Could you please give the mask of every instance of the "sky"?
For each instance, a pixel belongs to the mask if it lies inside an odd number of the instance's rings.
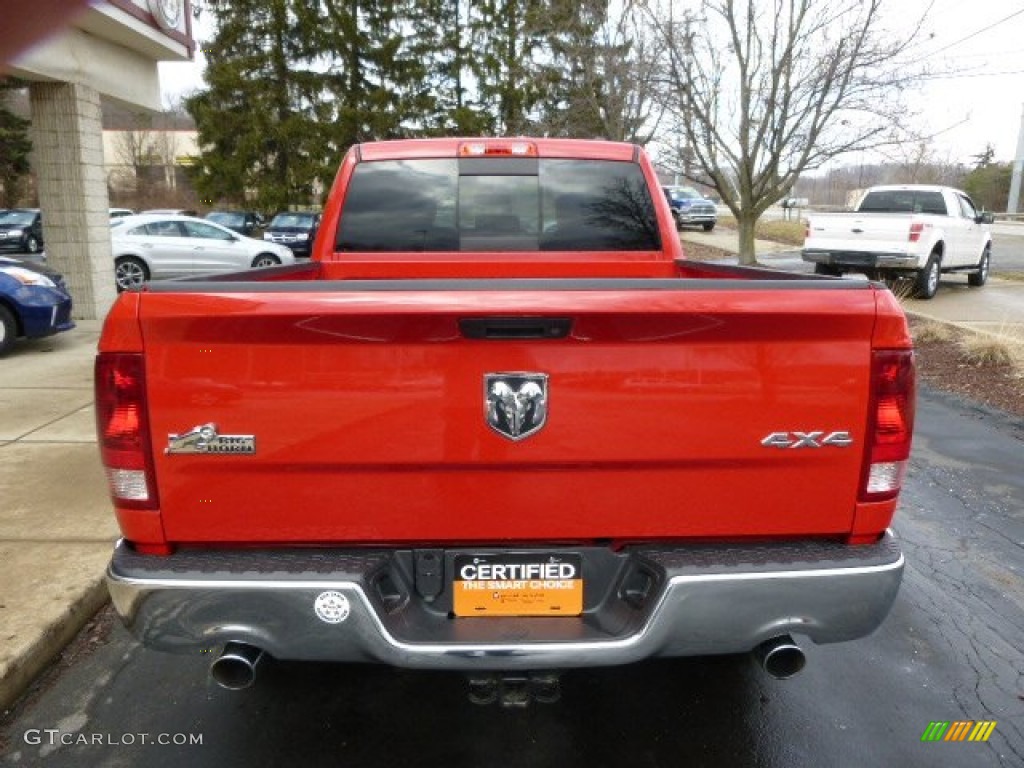
[[[937,161],[968,164],[991,143],[997,161],[1012,162],[1016,152],[1024,110],[1024,0],[883,0],[887,28],[895,34],[914,32],[922,15],[920,52],[933,69],[949,73],[927,81],[908,98],[908,107],[920,115],[920,130],[934,136],[929,149]],[[161,81],[165,101],[204,87],[202,76],[204,61],[201,49],[192,63],[161,63]],[[194,22],[195,35],[200,45],[214,36],[208,12]],[[850,156],[845,162],[854,164],[862,159]],[[696,5],[698,0],[683,0],[688,5]]]
[[[936,0],[922,25],[926,42],[921,46],[929,61],[953,74],[927,81],[911,105],[921,110],[929,131],[940,132],[934,141],[937,154],[943,159],[965,162],[990,144],[995,148],[995,160],[1009,162],[1014,159],[1024,111],[1024,0]],[[909,20],[912,7],[927,7],[921,0],[889,0],[890,6],[898,5],[900,15]]]

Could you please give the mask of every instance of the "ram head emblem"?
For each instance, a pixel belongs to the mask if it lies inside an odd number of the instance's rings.
[[[527,373],[496,373],[485,375],[485,417],[488,425],[504,437],[517,441],[532,435],[542,428],[546,421],[548,402],[548,378],[547,374]]]

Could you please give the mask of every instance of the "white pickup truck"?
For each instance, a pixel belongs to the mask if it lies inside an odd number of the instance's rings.
[[[873,279],[913,278],[915,297],[929,299],[936,294],[941,273],[967,271],[970,286],[982,286],[987,279],[991,256],[991,236],[988,226],[992,221],[992,214],[978,210],[966,193],[949,187],[922,185],[873,186],[864,195],[854,212],[812,214],[808,220],[802,254],[805,261],[815,263],[815,273],[839,276],[846,272],[863,272]]]

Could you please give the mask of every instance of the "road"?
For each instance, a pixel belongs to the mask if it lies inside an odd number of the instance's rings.
[[[209,655],[170,656],[142,650],[117,624],[93,649],[51,675],[2,725],[3,765],[78,768],[82,766],[388,766],[588,766],[850,766],[1024,766],[1024,582],[1024,467],[1024,424],[993,419],[944,395],[926,393],[920,398],[917,435],[911,471],[895,527],[907,555],[906,577],[893,611],[883,627],[868,639],[834,646],[807,646],[807,669],[792,681],[772,681],[746,658],[679,660],[565,674],[562,702],[519,710],[476,707],[467,701],[460,676],[355,666],[269,663],[252,689],[235,693],[219,689],[206,677]],[[997,721],[988,743],[922,743],[921,736],[931,721]],[[203,742],[178,746],[143,743],[161,736]]]
[[[1008,272],[1015,272],[1024,279],[1024,225],[1014,225],[1011,231],[993,230],[993,242],[992,273],[996,275]]]

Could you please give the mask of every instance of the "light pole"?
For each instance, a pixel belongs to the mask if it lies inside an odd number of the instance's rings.
[[[1012,176],[1007,208],[1007,213],[1013,214],[1018,212],[1022,172],[1022,166],[1024,166],[1024,110],[1022,110],[1021,123],[1015,157],[1013,164]]]

